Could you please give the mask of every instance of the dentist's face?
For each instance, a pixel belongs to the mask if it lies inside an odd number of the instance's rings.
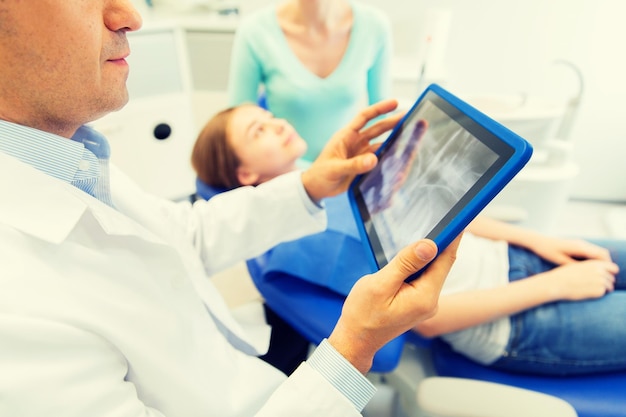
[[[245,105],[237,108],[229,119],[227,130],[229,142],[240,161],[238,176],[241,183],[245,185],[261,183],[282,174],[292,171],[296,166],[296,161],[306,152],[306,144],[291,125],[284,120],[275,118],[271,113],[257,106],[251,105]]]
[[[0,118],[59,134],[63,136],[70,136],[81,125],[122,107],[128,100],[126,85],[129,69],[125,59],[130,52],[126,32],[140,29],[141,18],[128,0],[0,0]]]

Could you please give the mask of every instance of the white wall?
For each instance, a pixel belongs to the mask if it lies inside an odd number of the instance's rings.
[[[424,52],[424,28],[433,25],[429,17],[438,16],[434,11],[443,9],[449,12],[449,24],[445,39],[434,39],[431,47],[436,46],[433,77],[445,76],[445,85],[454,92],[491,93],[525,93],[563,96],[576,94],[577,86],[573,73],[565,67],[553,64],[554,59],[566,59],[579,67],[584,77],[584,94],[578,117],[570,136],[575,146],[575,157],[581,166],[581,173],[573,193],[574,197],[607,200],[626,201],[626,170],[622,161],[626,156],[626,130],[622,123],[626,109],[626,53],[626,25],[622,24],[626,13],[626,0],[439,0],[435,2],[423,0],[360,0],[378,7],[387,12],[394,24],[395,51],[398,56],[420,58]],[[272,2],[268,0],[240,0],[245,13]]]
[[[623,163],[626,152],[626,129],[623,124],[626,107],[626,53],[626,26],[622,23],[626,12],[626,2],[619,0],[531,0],[522,1],[502,0],[441,0],[437,2],[389,0],[362,0],[386,10],[394,22],[397,53],[402,54],[420,54],[419,48],[424,48],[423,39],[415,39],[431,7],[446,9],[451,13],[443,60],[447,88],[454,90],[490,93],[568,94],[577,92],[574,74],[565,67],[552,64],[555,59],[566,59],[579,67],[584,77],[584,93],[579,113],[570,136],[574,144],[574,155],[581,168],[581,173],[573,190],[573,197],[609,200],[626,201],[626,169]]]

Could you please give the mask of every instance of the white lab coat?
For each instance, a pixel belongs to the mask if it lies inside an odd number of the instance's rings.
[[[264,362],[242,351],[263,350],[267,343],[252,340],[238,327],[203,269],[216,270],[259,253],[279,241],[319,230],[325,224],[325,215],[311,216],[298,196],[297,174],[289,175],[256,190],[247,188],[197,205],[171,203],[147,196],[117,172],[112,177],[113,198],[119,212],[82,192],[0,153],[0,362],[0,417],[115,417],[156,416],[181,417],[210,416],[359,416],[353,405],[305,362],[289,379]]]

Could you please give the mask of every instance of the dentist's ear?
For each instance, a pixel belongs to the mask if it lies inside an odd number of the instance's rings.
[[[237,177],[240,184],[244,186],[257,184],[259,178],[259,174],[252,171],[246,167],[240,165],[237,169]]]

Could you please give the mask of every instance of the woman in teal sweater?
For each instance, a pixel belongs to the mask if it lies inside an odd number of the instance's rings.
[[[266,106],[275,116],[289,121],[309,145],[303,159],[313,161],[332,134],[351,120],[363,106],[388,98],[391,85],[389,71],[392,48],[390,23],[382,12],[370,6],[347,0],[290,0],[285,3],[266,7],[245,18],[237,30],[232,55],[228,90],[230,105],[258,101],[259,93],[264,95]]]

